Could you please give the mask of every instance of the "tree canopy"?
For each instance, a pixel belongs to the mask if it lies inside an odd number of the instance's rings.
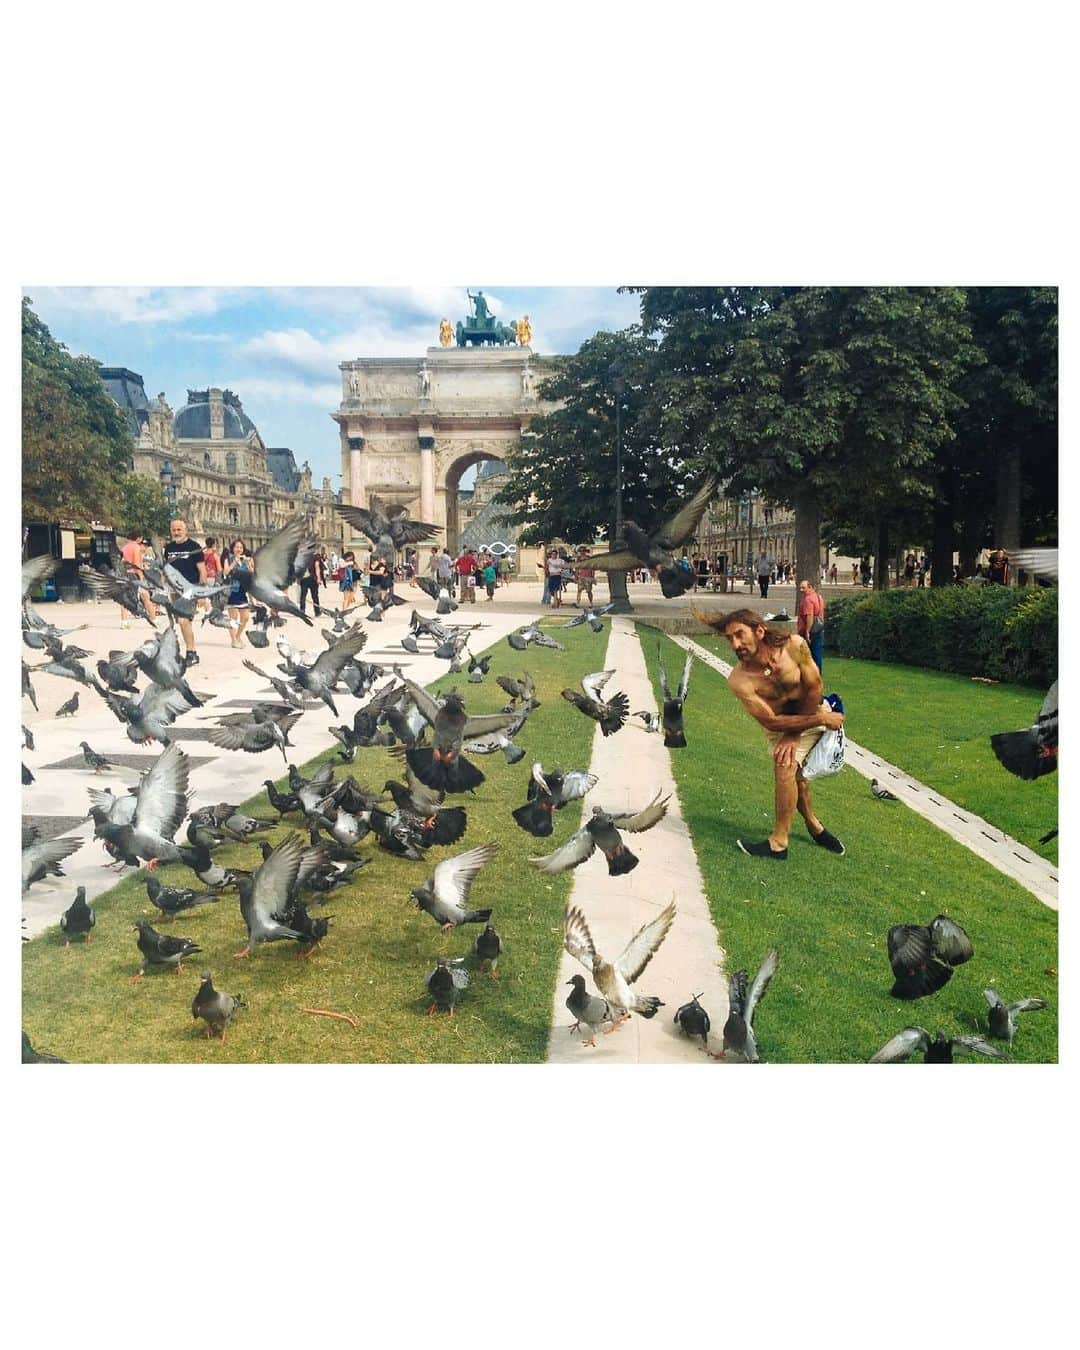
[[[46,521],[95,519],[111,525],[123,525],[123,484],[132,467],[133,441],[123,414],[101,381],[99,363],[86,356],[72,356],[62,343],[57,342],[33,310],[29,298],[22,299],[22,501],[24,519]]]

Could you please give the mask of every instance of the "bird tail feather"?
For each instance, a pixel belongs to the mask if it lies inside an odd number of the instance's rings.
[[[1036,739],[1030,730],[1023,730],[998,734],[991,736],[991,746],[999,762],[1010,772],[1024,780],[1032,780],[1054,771],[1057,766],[1056,756],[1041,756]]]

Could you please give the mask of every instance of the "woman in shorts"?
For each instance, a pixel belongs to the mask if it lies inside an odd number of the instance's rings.
[[[357,573],[355,555],[352,551],[347,551],[342,561],[342,575],[338,585],[342,596],[342,614],[356,604],[356,581]]]
[[[228,554],[224,558],[222,571],[224,578],[230,582],[231,588],[226,602],[229,617],[238,623],[238,627],[231,630],[231,644],[234,649],[242,647],[241,637],[250,619],[250,607],[247,593],[242,582],[249,582],[254,573],[254,560],[247,552],[243,539],[235,539],[230,546]]]

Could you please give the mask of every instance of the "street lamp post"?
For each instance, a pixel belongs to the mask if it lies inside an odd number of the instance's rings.
[[[609,375],[615,399],[616,433],[615,516],[615,541],[621,541],[623,530],[622,473],[622,430],[621,409],[626,387],[621,369],[616,362],[609,368]],[[627,572],[609,573],[609,599],[614,613],[628,613],[632,611],[627,589]]]

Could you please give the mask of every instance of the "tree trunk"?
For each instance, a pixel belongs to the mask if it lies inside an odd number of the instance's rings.
[[[1021,468],[1021,458],[1019,449],[1013,446],[997,450],[995,457],[996,469],[996,497],[994,523],[994,547],[1003,547],[1012,556],[1020,546]],[[1009,570],[1009,584],[1017,584],[1018,569],[1012,565]]]
[[[795,513],[795,549],[796,581],[807,579],[816,589],[820,583],[820,564],[821,560],[820,539],[820,506],[815,488],[806,483],[794,494],[792,502]]]
[[[873,586],[874,590],[887,590],[889,585],[888,571],[889,559],[889,532],[888,521],[880,518],[877,523],[876,534],[876,544]]]
[[[944,470],[937,479],[933,512],[933,530],[931,560],[931,586],[936,587],[951,584],[953,580],[954,527],[953,506],[955,482],[952,470]]]

